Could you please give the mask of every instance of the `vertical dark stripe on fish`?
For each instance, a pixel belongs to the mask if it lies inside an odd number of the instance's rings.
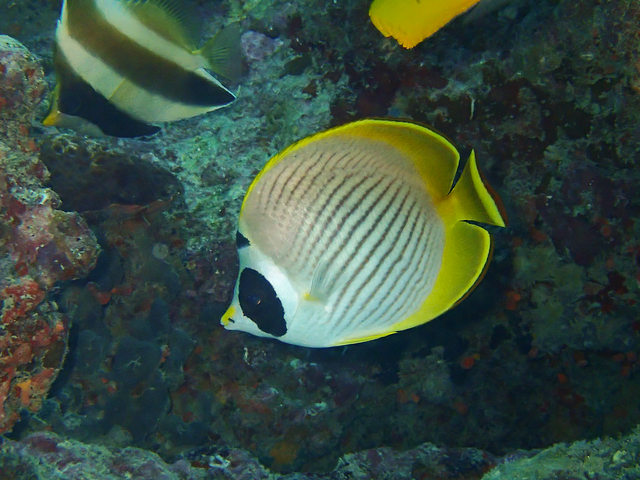
[[[396,189],[388,203],[380,208],[376,213],[376,216],[368,230],[360,238],[354,250],[354,255],[341,265],[332,282],[327,285],[329,291],[333,289],[335,285],[336,279],[340,278],[351,265],[353,260],[361,250],[363,245],[377,227],[390,208],[397,198],[402,187],[398,184]],[[331,262],[335,262],[337,257],[351,240],[358,228],[366,221],[368,221],[371,214],[379,205],[381,201],[390,189],[392,185],[400,183],[396,181],[391,183],[386,187],[360,216],[347,237],[343,241],[339,247]],[[354,276],[367,262],[366,257],[355,269]],[[337,300],[336,304],[340,304],[342,301],[342,296]],[[387,232],[389,225],[393,223],[393,218],[387,226]],[[354,279],[351,276],[350,280]]]
[[[338,218],[337,217],[330,234],[326,228],[321,229],[324,237],[329,239],[323,251],[315,251],[316,255],[311,260],[312,264],[315,264],[323,254],[333,251],[341,252],[349,238],[362,220],[362,216],[357,220],[357,224],[349,233],[341,243],[337,249],[332,248],[335,244],[335,238],[332,232],[341,231],[347,222],[361,206],[373,190],[375,190],[382,182],[382,178],[365,177],[365,178],[374,180],[372,185],[368,186],[365,191],[356,198],[354,203],[348,211]],[[332,213],[328,218],[330,219],[334,217],[335,213],[339,211],[345,201],[353,195],[363,182],[359,182],[356,186],[352,188],[336,207]],[[391,183],[386,186],[385,192],[390,187]]]
[[[326,211],[329,204],[333,199],[334,195],[343,188],[344,184],[349,181],[352,177],[351,175],[345,175],[340,182],[335,186],[319,210],[319,216],[313,224],[314,227],[320,220],[322,214]],[[291,264],[295,265],[302,254],[313,249],[318,239],[317,237],[314,241],[311,234],[314,232],[308,232],[310,233],[303,238],[305,248],[296,249],[293,253],[295,256]],[[301,258],[307,258],[306,262],[308,262],[308,253]],[[318,233],[322,234],[322,228]]]
[[[310,172],[318,165],[319,161],[316,161],[305,173],[301,178],[291,190],[289,197],[286,201],[286,203],[291,201],[296,191],[303,181],[308,180],[306,183],[306,188],[297,195],[299,196],[292,200],[298,200],[301,198],[305,198],[310,189],[314,186],[315,182],[319,177],[325,173],[324,168],[319,168],[317,172],[314,176],[309,179],[306,178],[306,174]],[[328,157],[322,161],[326,164],[334,158],[336,154],[331,152]],[[314,205],[313,200],[309,199],[309,205]]]
[[[352,176],[351,172],[355,166],[350,163],[357,159],[356,165],[366,157],[365,152],[359,152],[355,155],[349,158],[345,164],[341,164],[344,159],[349,155],[350,152],[337,159],[328,160],[326,167],[332,169],[332,173],[329,179],[322,178],[320,185],[316,185],[316,195],[308,200],[309,205],[315,205],[326,189],[337,177],[336,172],[342,173],[342,181],[329,193],[321,206],[317,209],[309,212],[311,218],[315,218],[318,221],[338,190],[345,184],[345,178]],[[302,244],[308,242],[314,226],[315,222],[308,222],[304,225],[308,228],[301,228],[296,232],[292,245],[293,251],[296,252],[293,257],[291,264],[296,265],[302,251],[305,249]],[[313,179],[308,188],[309,189],[298,197],[306,196],[308,190],[314,186],[318,178],[325,173],[323,168]],[[305,259],[304,264],[309,263]]]
[[[407,288],[410,288],[411,281],[417,276],[421,276],[425,273],[420,271],[415,264],[415,260],[417,256],[422,256],[424,245],[421,250],[420,246],[423,242],[423,236],[426,232],[427,228],[427,222],[424,215],[418,215],[416,222],[420,221],[420,230],[416,239],[415,247],[411,249],[411,255],[406,261],[396,276],[396,278],[403,278],[410,267],[414,267],[407,281],[402,282],[402,287],[400,291],[395,293],[391,303],[383,310],[378,311],[377,315],[379,319],[385,319],[389,311],[394,307],[397,302],[398,298],[402,297]],[[392,288],[387,290],[378,303],[382,306],[390,297],[395,290]],[[399,256],[397,261],[392,268],[396,268],[405,257]],[[414,231],[412,228],[412,238]]]
[[[375,291],[382,287],[388,281],[390,269],[387,270],[382,277],[377,277],[378,273],[396,246],[396,243],[405,231],[411,213],[417,202],[414,200],[410,207],[408,212],[402,217],[402,222],[393,239],[387,238],[391,231],[397,224],[400,218],[397,214],[388,222],[371,251],[362,264],[355,270],[347,281],[346,286],[352,285],[360,271],[365,268],[376,255],[376,253],[385,241],[390,245],[382,255],[380,255],[379,260],[363,281],[356,286],[356,290],[349,302],[349,304],[342,314],[344,316],[348,316],[351,309],[358,301],[361,296],[369,285],[375,278],[378,282]],[[411,193],[408,189],[396,213],[402,212]],[[404,250],[399,253],[399,257],[403,255]]]
[[[431,244],[429,240],[432,236],[433,231],[427,223],[427,227],[424,232],[425,238],[420,243],[421,248],[416,248],[417,253],[419,253],[418,260],[414,263],[409,277],[408,277],[403,289],[397,296],[394,302],[389,305],[389,310],[399,310],[402,306],[405,311],[409,306],[417,303],[416,308],[422,302],[418,302],[418,297],[423,296],[422,291],[424,290],[426,283],[425,275],[427,271],[427,267],[430,263],[433,253],[428,247]]]
[[[304,169],[297,183],[301,182],[312,167],[308,165],[308,162],[298,161],[291,170],[287,178],[283,180],[276,198],[272,198],[273,190],[281,178],[288,170],[286,168],[281,171],[272,182],[272,188],[268,197],[267,198],[268,205],[270,205],[274,208],[280,208],[283,206],[280,202],[292,178],[302,169]],[[322,153],[317,151],[313,154],[317,156],[314,165],[323,157]]]
[[[380,307],[382,307],[391,294],[398,279],[401,279],[407,268],[413,262],[413,254],[410,259],[405,256],[409,247],[412,246],[413,240],[417,241],[411,249],[412,252],[416,252],[421,233],[415,238],[416,229],[420,223],[421,216],[419,210],[415,215],[413,211],[418,202],[414,202],[409,211],[403,224],[402,231],[406,228],[406,222],[412,221],[409,231],[403,244],[393,256],[393,258],[384,275],[384,279],[377,283],[373,291],[368,295],[369,299],[376,298],[379,292],[386,288],[386,293],[376,304]],[[408,264],[396,275],[392,277],[397,280],[390,287],[387,283],[387,279],[391,278],[393,272],[397,266],[402,264],[404,259]],[[386,317],[377,310],[376,315],[379,321],[384,321]],[[386,254],[388,258],[393,251],[396,245],[392,245]],[[366,322],[369,318],[365,318],[356,324],[360,326]],[[347,311],[339,313],[343,316],[346,316]],[[382,263],[376,267],[382,268]],[[363,292],[361,288],[358,293]]]
[[[327,243],[321,251],[317,247],[318,242],[325,238],[331,238],[333,234],[338,228],[334,228],[329,231],[329,225],[334,224],[335,216],[343,206],[365,182],[373,178],[369,175],[365,175],[354,184],[356,185],[346,186],[346,183],[355,180],[355,176],[347,174],[336,191],[341,193],[344,191],[344,195],[339,199],[327,198],[327,213],[322,224],[320,224],[320,218],[316,224],[318,234],[310,238],[305,251],[307,252],[301,258],[309,258],[312,252],[316,254],[312,256],[311,264],[315,264],[323,253],[328,250],[331,242]],[[371,190],[376,187],[377,183],[370,187]],[[334,206],[328,205],[334,199]]]
[[[434,229],[430,229],[427,236],[424,249],[424,253],[417,267],[418,271],[427,271],[428,266],[432,264],[434,256],[436,252],[433,245],[436,240],[434,233]],[[422,284],[422,289],[414,288],[409,298],[409,302],[418,302],[420,297],[426,293],[421,291],[424,289],[424,284]],[[419,286],[419,279],[416,281]],[[441,250],[437,251],[441,254]]]

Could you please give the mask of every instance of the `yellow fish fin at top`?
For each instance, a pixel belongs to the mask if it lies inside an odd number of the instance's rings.
[[[191,51],[195,50],[198,44],[200,29],[195,17],[186,10],[182,1],[178,0],[126,0],[122,2],[124,6],[136,16],[136,18],[148,28],[164,38]]]
[[[404,330],[427,322],[447,311],[461,301],[472,291],[482,278],[488,265],[492,251],[492,242],[490,233],[484,228],[466,221],[474,221],[504,227],[508,222],[500,199],[483,180],[477,166],[473,151],[460,177],[451,193],[436,207],[445,226],[445,242],[441,267],[433,289],[419,310],[408,318],[392,326],[395,330]]]
[[[244,201],[246,202],[253,188],[259,181],[262,176],[287,156],[295,151],[319,140],[339,135],[348,135],[378,141],[384,141],[403,153],[417,169],[430,194],[436,199],[441,199],[449,195],[459,164],[459,153],[450,141],[437,132],[422,125],[409,121],[386,119],[364,119],[329,129],[298,141],[270,159],[248,188]]]
[[[474,6],[480,0],[374,0],[370,8],[369,14],[373,24],[386,37],[393,36],[404,48],[412,48],[423,40],[436,32],[454,18]]]
[[[442,199],[449,194],[459,165],[459,153],[452,143],[436,131],[414,122],[400,120],[382,119],[366,119],[341,126],[327,132],[349,135],[385,142],[399,151],[413,164],[434,200]]]
[[[288,155],[295,151],[319,140],[338,135],[349,135],[367,139],[386,142],[404,154],[415,166],[431,195],[436,199],[442,199],[449,194],[460,160],[460,155],[451,142],[437,132],[417,123],[400,120],[366,119],[332,128],[303,139],[295,143],[271,158],[250,185],[244,198],[243,207],[253,188],[260,180],[262,176]],[[242,217],[242,208],[240,212]]]
[[[458,181],[451,192],[438,206],[439,212],[446,222],[448,218],[450,222],[464,221],[473,221],[503,227],[507,226],[507,218],[501,200],[489,185],[484,180],[478,168],[473,150]]]

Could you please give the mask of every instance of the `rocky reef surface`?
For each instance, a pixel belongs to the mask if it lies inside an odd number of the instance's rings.
[[[429,443],[401,452],[386,448],[371,449],[343,456],[333,470],[324,474],[307,474],[301,473],[281,474],[270,471],[244,450],[226,447],[203,448],[169,464],[152,452],[132,447],[123,448],[89,445],[73,440],[67,440],[49,432],[33,433],[20,442],[6,440],[0,447],[0,461],[4,467],[0,477],[15,480],[43,480],[54,479],[77,480],[116,480],[120,479],[147,480],[313,480],[424,479],[494,480],[526,478],[555,480],[630,479],[640,478],[640,431],[620,439],[555,445],[542,451],[518,451],[499,459],[477,449],[459,449],[439,448]]]
[[[60,201],[55,192],[44,186],[48,179],[48,172],[38,155],[38,147],[30,135],[31,123],[47,90],[41,64],[24,46],[7,36],[0,36],[0,217],[2,221],[0,230],[0,302],[0,433],[9,431],[20,417],[21,409],[37,413],[59,372],[66,354],[70,319],[59,311],[51,296],[58,283],[84,277],[95,265],[99,251],[96,239],[83,218],[79,214],[59,211]]]
[[[55,81],[51,67],[51,41],[60,2],[29,0],[12,4],[0,21],[0,32],[10,33],[30,49],[5,36],[0,53],[0,257],[3,328],[0,337],[0,385],[5,463],[36,476],[31,465],[42,465],[42,475],[71,475],[63,468],[101,466],[94,478],[238,478],[243,468],[268,478],[482,478],[637,478],[637,426],[640,422],[639,224],[640,152],[640,6],[632,0],[561,0],[494,2],[495,9],[466,22],[462,17],[409,52],[381,36],[367,21],[368,2],[273,1],[189,2],[206,20],[204,36],[212,35],[231,19],[241,21],[245,69],[234,105],[204,116],[163,126],[161,134],[146,140],[97,139],[39,126],[46,95]],[[511,222],[508,230],[496,231],[494,259],[484,281],[460,306],[425,326],[381,340],[344,349],[308,350],[223,330],[219,323],[238,271],[233,238],[243,192],[271,155],[306,135],[350,120],[374,116],[409,117],[433,126],[452,139],[465,159],[473,148],[483,171],[504,200]],[[156,473],[134,473],[146,462]]]

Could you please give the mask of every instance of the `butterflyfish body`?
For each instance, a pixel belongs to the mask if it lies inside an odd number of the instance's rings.
[[[368,341],[422,324],[449,310],[474,288],[485,270],[493,247],[489,232],[472,221],[503,227],[507,224],[500,201],[482,179],[472,153],[458,181],[453,185],[459,162],[459,153],[449,141],[430,129],[411,122],[369,119],[351,123],[308,137],[273,157],[250,185],[241,207],[237,237],[240,270],[231,305],[220,321],[227,328],[306,347],[328,347]]]
[[[393,36],[404,48],[411,48],[433,34],[457,16],[465,12],[479,2],[478,0],[374,0],[370,8],[369,14],[373,24],[385,37]]]
[[[229,105],[236,97],[210,71],[223,77],[232,79],[240,73],[241,59],[238,25],[233,24],[223,29],[200,49],[196,47],[198,40],[188,18],[182,11],[178,0],[64,0],[55,35],[54,54],[54,65],[57,77],[57,84],[52,96],[50,110],[43,124],[75,128],[82,124],[89,124],[106,135],[132,137],[154,133],[159,129],[153,123],[174,121],[199,115]]]

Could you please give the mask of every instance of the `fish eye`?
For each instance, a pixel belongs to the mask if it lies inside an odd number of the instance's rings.
[[[262,301],[262,297],[261,292],[256,292],[258,293],[252,293],[248,294],[246,298],[248,302],[255,306],[259,306],[260,305]]]

